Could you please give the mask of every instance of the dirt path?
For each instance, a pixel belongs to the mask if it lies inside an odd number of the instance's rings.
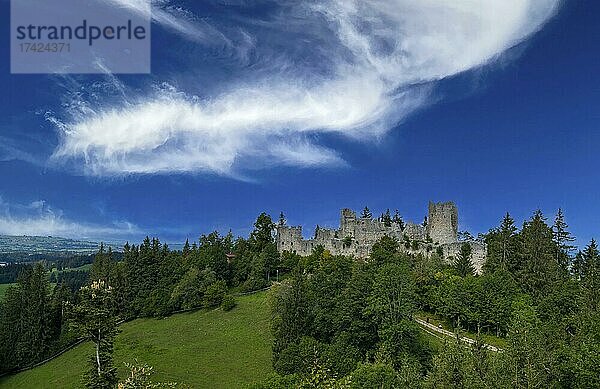
[[[454,338],[456,337],[455,333],[436,326],[421,319],[415,318],[413,319],[423,328],[427,331],[442,335],[447,337]],[[462,336],[459,340],[472,346],[477,342],[473,339],[468,337]],[[489,350],[495,352],[500,352],[503,350],[501,349],[489,344],[484,344],[484,347]]]

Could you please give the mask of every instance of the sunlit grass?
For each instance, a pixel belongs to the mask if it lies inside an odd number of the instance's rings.
[[[156,373],[152,378],[158,381],[172,381],[186,384],[194,388],[236,388],[263,379],[272,373],[271,360],[271,348],[272,342],[269,330],[269,319],[266,292],[237,298],[238,305],[229,313],[218,310],[179,314],[163,319],[140,319],[121,325],[122,332],[115,342],[115,361],[122,378],[127,372],[124,363],[137,361],[153,366]],[[92,350],[92,344],[86,343],[35,369],[0,379],[0,388],[81,388],[80,378],[85,369],[86,361]]]

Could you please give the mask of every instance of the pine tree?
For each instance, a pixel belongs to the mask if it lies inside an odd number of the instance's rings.
[[[30,361],[36,361],[42,359],[50,349],[51,326],[50,313],[49,286],[45,269],[41,263],[37,263],[34,267],[25,289],[24,297],[26,302],[23,308],[26,318],[27,325],[25,329],[24,338],[26,352]]]
[[[459,254],[454,264],[454,268],[461,277],[465,277],[468,275],[474,275],[475,271],[472,261],[472,248],[469,243],[465,242],[461,246]]]
[[[517,273],[520,266],[519,259],[517,255],[518,249],[519,237],[517,233],[517,229],[512,218],[509,213],[505,214],[499,227],[495,228],[486,235],[485,240],[488,247],[487,257],[484,266],[485,271],[490,273],[500,269],[509,271],[514,274]]]
[[[541,296],[550,285],[556,276],[555,249],[552,230],[546,223],[546,219],[540,210],[537,210],[530,220],[525,222],[521,232],[522,246],[521,252],[523,265],[519,275],[521,285],[525,286],[526,291],[533,296]]]
[[[404,222],[398,210],[395,210],[395,212],[392,221],[400,226],[400,230],[401,228],[403,230],[405,226],[404,223]]]
[[[89,369],[83,377],[83,382],[86,387],[92,389],[113,389],[117,382],[117,371],[113,363],[113,349],[114,339],[118,333],[116,317],[112,313],[113,301],[112,288],[103,281],[94,281],[91,285],[80,289],[80,303],[71,307],[70,312],[71,322],[75,330],[79,331],[83,336],[94,343],[94,353],[89,360]]]
[[[578,251],[573,260],[571,269],[571,273],[574,278],[579,281],[582,280],[584,271],[584,264],[585,262],[582,251]]]
[[[582,254],[583,261],[582,268],[582,276],[581,280],[587,298],[588,306],[595,312],[600,306],[600,253],[596,242],[593,238],[590,243],[585,248]]]
[[[285,226],[287,222],[285,216],[283,212],[280,212],[278,224],[280,226]]]
[[[392,219],[390,214],[390,210],[388,208],[385,213],[382,216],[382,221],[386,227],[391,227],[392,223]]]
[[[366,206],[365,206],[361,214],[361,218],[370,219],[372,218],[372,214],[368,207]]]
[[[90,280],[102,280],[109,284],[112,284],[112,279],[114,275],[116,262],[114,262],[113,257],[112,249],[113,248],[109,247],[108,251],[105,251],[103,242],[100,247],[99,252],[95,255],[90,274]]]
[[[191,251],[190,245],[189,243],[189,239],[186,239],[185,243],[183,247],[182,254],[184,258],[187,258],[189,255]]]
[[[501,259],[500,268],[506,270],[510,270],[511,266],[511,259],[515,259],[516,253],[515,236],[517,231],[517,227],[515,226],[514,221],[508,212],[507,212],[501,224],[500,228],[501,250]]]
[[[556,247],[555,259],[560,270],[565,274],[567,274],[571,260],[570,254],[571,254],[575,247],[569,243],[575,242],[575,239],[568,230],[568,225],[565,221],[563,211],[559,208],[552,227],[553,237]]]

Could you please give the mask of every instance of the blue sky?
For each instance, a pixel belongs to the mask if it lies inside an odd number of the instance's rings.
[[[431,0],[421,2],[368,0],[362,1],[209,1],[162,2],[155,5],[152,35],[152,75],[11,75],[8,55],[0,56],[0,233],[56,235],[102,239],[137,239],[149,233],[175,243],[216,229],[246,235],[256,215],[265,210],[275,217],[284,210],[290,223],[305,226],[305,235],[311,234],[315,224],[337,226],[340,207],[370,207],[375,213],[398,208],[406,220],[422,221],[428,201],[454,200],[459,206],[461,228],[481,233],[496,225],[507,210],[520,223],[539,207],[550,217],[561,206],[580,244],[600,235],[598,189],[600,98],[600,28],[594,15],[600,13],[600,3],[590,1],[518,0],[476,2]],[[9,52],[9,2],[0,2],[1,51]],[[116,3],[136,3],[132,0],[110,0]]]

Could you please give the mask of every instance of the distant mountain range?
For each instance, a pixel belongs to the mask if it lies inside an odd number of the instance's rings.
[[[78,240],[66,238],[49,236],[16,236],[0,235],[0,259],[6,254],[16,253],[29,255],[55,253],[91,254],[97,252],[101,242],[88,241],[86,240]],[[105,247],[112,246],[113,251],[122,251],[124,242],[104,242]],[[169,246],[172,250],[182,250],[183,244],[179,243],[170,243]]]
[[[87,254],[93,253],[97,251],[100,244],[97,242],[87,241],[83,241],[65,238],[48,236],[14,236],[0,235],[0,253],[26,253],[31,254],[48,253],[63,252]]]

